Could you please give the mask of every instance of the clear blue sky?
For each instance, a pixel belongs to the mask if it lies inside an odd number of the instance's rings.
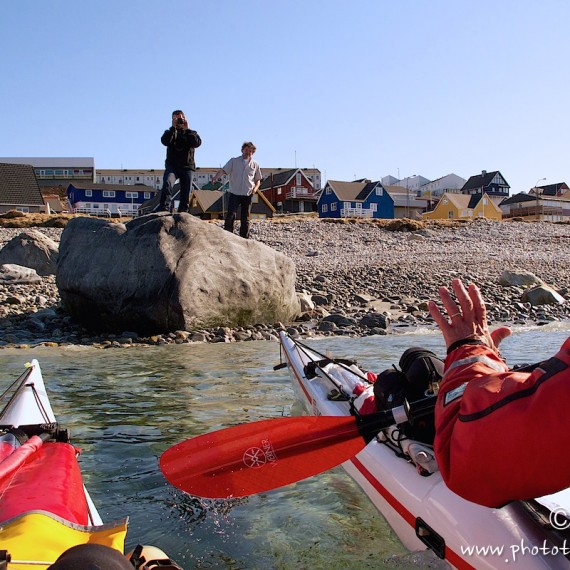
[[[165,152],[159,140],[175,108],[182,108],[204,141],[196,156],[198,166],[217,166],[238,153],[243,140],[254,140],[261,167],[318,167],[326,179],[379,178],[388,174],[402,177],[419,174],[431,179],[453,172],[466,178],[483,170],[500,170],[515,192],[528,190],[541,177],[548,183],[570,180],[569,140],[570,2],[563,0],[198,0],[72,0],[3,0],[0,13],[2,67],[0,156],[93,156],[98,168],[162,168]]]

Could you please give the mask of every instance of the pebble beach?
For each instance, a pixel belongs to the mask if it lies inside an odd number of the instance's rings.
[[[325,220],[297,217],[252,222],[251,237],[291,257],[297,267],[296,289],[313,303],[298,321],[291,323],[274,323],[234,329],[225,327],[195,331],[181,331],[142,337],[131,331],[115,334],[94,334],[76,324],[61,310],[54,276],[43,277],[40,284],[0,284],[0,347],[59,346],[69,344],[85,344],[102,348],[194,342],[228,342],[254,340],[277,340],[279,331],[286,330],[295,337],[336,335],[361,336],[392,333],[420,326],[435,326],[427,311],[427,300],[437,298],[437,288],[455,277],[478,284],[487,303],[490,324],[545,324],[552,321],[570,320],[570,224],[563,223],[477,220],[472,222],[428,223],[395,220],[388,223],[360,220]],[[523,288],[500,286],[499,279],[504,270],[531,272],[560,294],[566,302],[557,304],[533,306],[521,301]],[[0,227],[0,247],[21,232],[22,228]],[[58,243],[63,229],[52,227],[34,227]]]

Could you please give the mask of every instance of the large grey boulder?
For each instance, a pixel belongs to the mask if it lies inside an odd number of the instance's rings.
[[[290,258],[256,241],[243,239],[218,227],[187,214],[151,214],[131,221],[125,225],[97,219],[77,218],[70,220],[62,234],[59,251],[57,282],[63,308],[75,319],[91,327],[115,331],[130,330],[150,333],[222,326],[236,326],[292,320],[300,311],[295,289],[295,266]]]
[[[9,241],[5,245],[0,251],[0,265],[9,264],[14,264],[33,269],[41,276],[56,274],[58,251],[58,244],[54,241],[37,230],[33,229],[27,229]]]

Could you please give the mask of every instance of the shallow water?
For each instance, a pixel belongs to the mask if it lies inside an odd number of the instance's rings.
[[[71,429],[73,443],[83,450],[80,460],[85,482],[104,520],[108,521],[129,515],[128,549],[139,543],[158,545],[185,568],[260,569],[426,567],[433,559],[412,559],[358,486],[339,468],[292,485],[252,497],[228,501],[199,500],[168,486],[158,467],[158,457],[168,447],[191,436],[240,423],[292,414],[293,394],[287,370],[273,371],[280,359],[278,343],[246,342],[234,344],[190,345],[98,350],[90,347],[17,349],[0,350],[0,389],[7,385],[21,372],[25,362],[36,357],[40,363],[54,410],[61,424]],[[442,355],[444,351],[440,334],[428,332],[353,339],[339,337],[307,341],[315,350],[345,357],[355,357],[364,368],[378,371],[397,363],[402,352],[411,345],[424,346]],[[502,344],[502,352],[510,364],[535,361],[552,355],[570,333],[569,323],[519,330]]]

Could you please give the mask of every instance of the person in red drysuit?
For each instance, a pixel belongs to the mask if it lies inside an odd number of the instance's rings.
[[[434,446],[437,461],[444,480],[450,489],[467,500],[489,507],[499,507],[511,501],[534,498],[557,492],[570,486],[570,455],[567,450],[570,431],[567,416],[570,410],[570,337],[555,356],[541,363],[531,372],[510,371],[498,350],[499,343],[512,333],[509,328],[501,327],[491,333],[488,328],[485,304],[478,288],[473,283],[466,289],[458,278],[452,281],[455,300],[447,288],[440,288],[439,292],[446,314],[431,300],[429,311],[442,332],[447,349],[444,377],[440,386],[435,413],[436,431]]]

